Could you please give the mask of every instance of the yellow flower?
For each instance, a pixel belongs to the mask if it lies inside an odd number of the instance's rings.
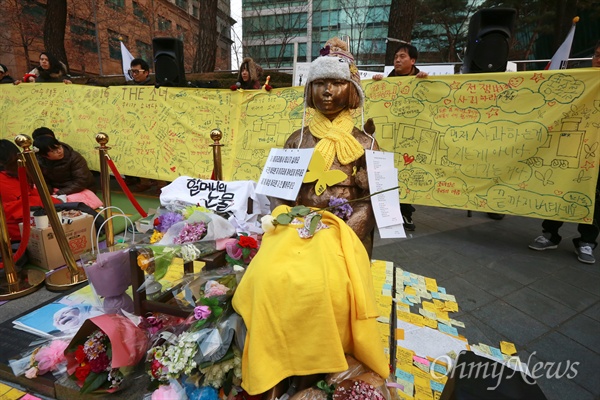
[[[152,244],[157,242],[161,240],[164,234],[156,230],[155,229],[150,239],[150,243]]]
[[[146,271],[148,268],[150,264],[150,261],[147,255],[142,253],[137,256],[137,263],[139,267],[142,271]]]

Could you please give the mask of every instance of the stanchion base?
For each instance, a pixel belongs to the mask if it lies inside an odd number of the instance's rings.
[[[48,275],[45,280],[46,288],[51,291],[62,291],[67,290],[73,287],[82,283],[87,282],[87,278],[83,268],[78,266],[77,268],[78,272],[76,275],[72,274],[70,269],[66,267],[55,271]]]
[[[0,300],[3,301],[10,300],[25,296],[39,289],[44,282],[45,278],[45,274],[43,271],[32,269],[17,271],[17,280],[14,284],[10,284],[5,280],[0,281]]]

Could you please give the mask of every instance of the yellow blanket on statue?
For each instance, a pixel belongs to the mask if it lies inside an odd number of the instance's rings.
[[[386,379],[389,374],[388,362],[379,338],[376,319],[378,315],[375,300],[368,255],[359,239],[347,224],[329,212],[325,212],[321,221],[330,227],[319,231],[311,238],[303,239],[298,236],[297,225],[280,225],[272,232],[265,234],[259,251],[250,264],[239,285],[233,298],[233,307],[243,318],[248,330],[242,357],[242,386],[250,394],[264,393],[288,376],[338,372],[348,369],[345,354],[350,354]],[[275,216],[290,209],[281,205],[273,212]]]

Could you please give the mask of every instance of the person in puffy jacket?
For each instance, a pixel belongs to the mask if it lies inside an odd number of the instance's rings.
[[[47,135],[43,135],[34,139],[34,146],[39,149],[37,156],[39,164],[46,182],[52,194],[59,195],[70,195],[81,192],[88,188],[93,191],[95,184],[95,180],[84,157],[68,145],[59,141],[54,137]]]

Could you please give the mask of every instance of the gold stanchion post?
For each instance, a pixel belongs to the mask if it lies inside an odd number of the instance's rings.
[[[11,241],[9,236],[5,212],[1,197],[0,198],[0,252],[6,277],[6,281],[0,281],[0,300],[4,301],[21,297],[31,293],[39,289],[44,282],[45,276],[44,272],[35,269],[16,271],[11,246]],[[23,224],[29,223],[29,216],[25,215]],[[19,160],[20,164],[23,161]]]
[[[54,234],[67,267],[62,269],[57,270],[47,276],[45,280],[46,284],[48,290],[60,291],[68,289],[88,280],[82,267],[77,266],[76,262],[59,219],[47,186],[36,158],[34,150],[32,150],[32,140],[29,136],[21,134],[15,137],[15,143],[23,149],[22,153],[28,171],[37,188]]]
[[[110,180],[110,175],[108,169],[107,160],[109,147],[107,145],[109,138],[107,134],[100,132],[95,137],[95,139],[100,146],[95,148],[99,151],[100,161],[100,178],[101,188],[105,210],[105,215],[106,219],[105,228],[106,246],[110,247],[114,245],[114,234],[113,223],[111,218],[112,214],[111,203]]]
[[[214,176],[216,180],[223,180],[222,171],[221,148],[224,145],[220,143],[223,135],[220,129],[214,129],[210,132],[210,136],[214,143],[209,145],[213,148],[213,165]]]

